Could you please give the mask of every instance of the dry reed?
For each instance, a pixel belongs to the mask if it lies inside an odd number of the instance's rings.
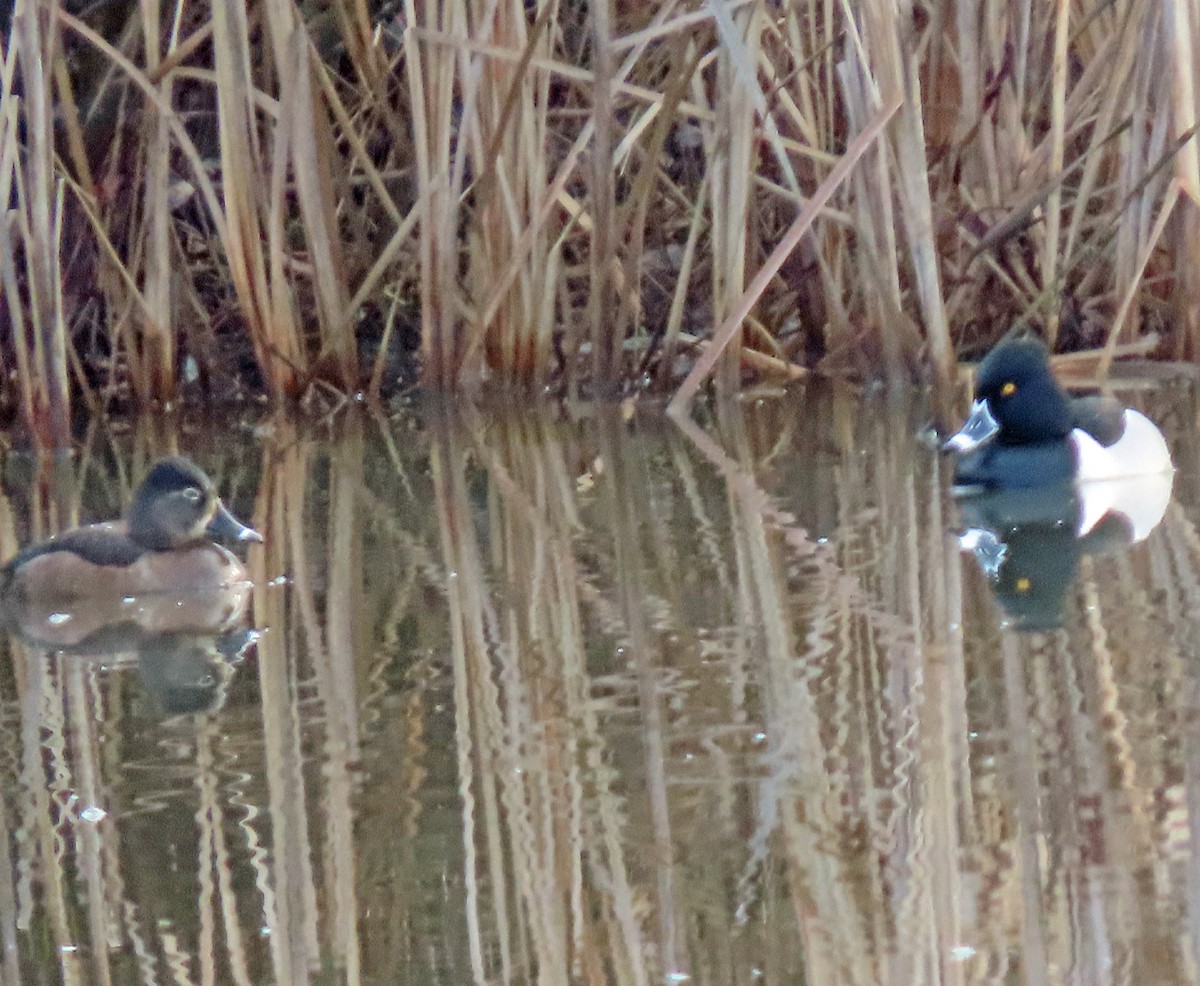
[[[599,393],[654,383],[671,390],[690,367],[686,356],[728,320],[721,343],[708,349],[723,390],[737,389],[746,374],[822,372],[904,380],[922,372],[950,382],[956,356],[974,357],[1015,322],[1034,322],[1064,350],[1113,346],[1159,331],[1167,354],[1192,360],[1200,351],[1193,264],[1200,182],[1195,145],[1194,15],[1144,4],[985,4],[980,10],[909,15],[880,3],[698,4],[690,0],[516,6],[482,0],[336,4],[325,16],[289,1],[102,5],[81,19],[50,0],[18,0],[2,42],[0,193],[10,205],[0,232],[0,275],[10,328],[2,354],[6,401],[49,447],[68,443],[72,386],[94,407],[264,393],[280,399],[358,390],[384,395],[415,381],[444,390],[498,384],[528,392]],[[853,168],[848,151],[894,105],[901,108]],[[783,234],[819,189],[828,191],[802,235]],[[1178,81],[1167,94],[1154,84],[1165,63]]]

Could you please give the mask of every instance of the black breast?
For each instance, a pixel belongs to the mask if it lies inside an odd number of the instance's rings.
[[[1006,445],[999,442],[992,442],[960,458],[955,467],[954,485],[961,488],[978,487],[989,489],[1014,489],[1039,487],[1070,480],[1075,472],[1075,454],[1071,443],[1066,438],[1046,442],[1016,445]]]

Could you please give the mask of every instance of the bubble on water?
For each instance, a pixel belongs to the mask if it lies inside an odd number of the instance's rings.
[[[957,960],[962,961],[972,957],[976,954],[976,949],[968,945],[961,945],[951,948],[951,955]]]
[[[107,812],[103,809],[97,806],[88,806],[79,813],[80,820],[91,823],[96,823],[102,820],[107,816]]]

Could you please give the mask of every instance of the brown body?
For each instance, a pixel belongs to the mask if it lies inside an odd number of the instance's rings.
[[[137,491],[127,520],[75,528],[21,552],[0,570],[0,594],[10,618],[42,624],[48,619],[64,625],[86,613],[122,621],[131,619],[149,631],[177,631],[221,626],[244,611],[248,586],[246,570],[236,556],[213,540],[216,536],[237,541],[262,541],[257,532],[240,524],[223,506],[208,477],[187,459],[173,458],[155,464]],[[158,596],[167,602],[150,604]]]
[[[93,554],[93,560],[69,548],[41,553],[22,561],[10,571],[6,590],[23,598],[70,601],[93,598],[109,600],[163,594],[176,594],[230,587],[248,580],[244,565],[227,549],[210,541],[193,546],[164,551],[142,550],[130,561],[126,555],[106,564],[102,555]],[[122,521],[79,528],[62,536],[65,540],[78,533],[111,535],[113,540],[129,541]]]

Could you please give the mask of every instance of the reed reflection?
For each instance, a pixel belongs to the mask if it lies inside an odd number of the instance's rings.
[[[1194,606],[1200,570],[1191,451],[1181,446],[1176,499],[1147,538],[1120,553],[1082,553],[1053,630],[1017,635],[1001,628],[991,584],[949,533],[959,523],[935,454],[914,441],[920,410],[837,392],[813,391],[751,407],[719,406],[703,429],[684,432],[652,415],[426,412],[387,421],[347,418],[317,432],[274,421],[260,447],[191,449],[267,539],[248,556],[254,589],[245,625],[263,633],[253,647],[166,637],[147,676],[12,639],[0,679],[0,835],[0,936],[4,981],[252,983],[472,982],[953,983],[987,979],[1096,982],[1191,982],[1198,880],[1189,816],[1198,799]],[[48,482],[55,515],[27,516],[20,482],[0,504],[0,540],[106,513],[109,507]],[[107,454],[119,475],[165,448],[133,441]],[[162,702],[155,674],[193,701]],[[221,702],[199,701],[214,672]]]

